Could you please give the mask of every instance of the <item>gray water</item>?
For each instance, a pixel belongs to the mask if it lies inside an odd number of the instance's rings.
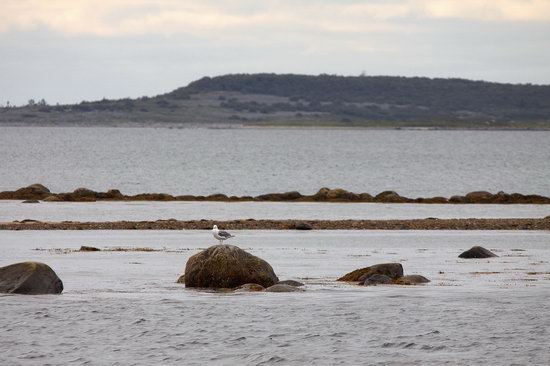
[[[219,192],[231,195],[249,195],[296,190],[306,194],[313,193],[323,186],[344,188],[356,192],[378,193],[384,190],[394,190],[409,197],[463,194],[473,190],[506,191],[550,196],[550,131],[431,131],[344,129],[192,129],[134,128],[46,128],[0,127],[0,190],[11,190],[40,181],[54,191],[71,191],[78,187],[86,187],[96,190],[119,188],[125,193],[160,192],[175,194],[210,194]]]
[[[0,222],[29,219],[41,221],[89,221],[98,222],[127,220],[128,221],[153,221],[161,219],[195,220],[206,219],[214,220],[261,219],[342,220],[355,219],[359,220],[408,219],[419,219],[433,217],[442,219],[459,218],[542,218],[550,215],[550,205],[508,205],[470,204],[466,205],[414,204],[350,203],[296,203],[274,202],[160,202],[153,201],[143,202],[43,202],[39,204],[30,204],[12,200],[0,200]]]
[[[61,296],[0,296],[0,365],[90,364],[134,365],[232,365],[309,364],[476,365],[549,364],[550,354],[547,345],[550,327],[550,245],[549,232],[471,231],[403,232],[333,231],[321,232],[267,231],[236,231],[232,242],[269,261],[281,279],[297,279],[306,283],[306,292],[286,294],[268,293],[232,294],[210,293],[186,289],[173,281],[182,273],[187,258],[215,242],[208,231],[144,231],[55,232],[19,231],[0,234],[0,266],[23,260],[38,260],[50,264],[64,282],[65,290]],[[360,287],[334,282],[337,277],[356,268],[388,261],[402,263],[406,272],[425,275],[433,281],[427,285]],[[82,245],[93,245],[103,248],[148,246],[162,250],[157,252],[68,252]],[[458,253],[476,244],[480,244],[495,251],[500,257],[480,260],[464,260],[457,258]]]

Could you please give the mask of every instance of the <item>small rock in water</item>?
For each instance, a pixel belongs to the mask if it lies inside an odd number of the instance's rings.
[[[429,283],[431,281],[430,280],[423,276],[419,275],[408,275],[399,278],[393,283],[400,285],[413,285],[425,283]]]
[[[287,285],[297,287],[305,286],[304,285],[304,284],[300,282],[293,280],[282,280],[284,281],[280,281],[276,284]]]
[[[176,283],[183,284],[185,284],[185,275],[181,275],[177,280]]]
[[[368,286],[382,284],[392,284],[393,282],[392,278],[386,275],[376,274],[372,274],[364,280],[361,284],[365,286]]]
[[[384,263],[382,264],[377,264],[369,267],[358,269],[347,274],[338,279],[338,281],[345,281],[349,282],[358,281],[363,282],[369,277],[374,274],[378,274],[385,275],[393,279],[403,276],[403,266],[399,263]]]
[[[41,203],[37,200],[31,199],[27,200],[22,201],[22,203]]]
[[[81,246],[79,250],[79,251],[84,252],[90,252],[97,251],[101,251],[101,249],[95,247],[89,246]]]
[[[258,284],[254,283],[250,283],[239,286],[238,288],[236,288],[234,292],[258,292],[263,291],[266,289],[264,287]]]
[[[304,292],[304,290],[298,287],[284,284],[276,284],[272,286],[271,286],[266,289],[267,292]]]
[[[459,255],[459,258],[471,259],[478,258],[484,258],[497,257],[499,256],[486,249],[480,246],[475,246],[470,249],[464,252]]]

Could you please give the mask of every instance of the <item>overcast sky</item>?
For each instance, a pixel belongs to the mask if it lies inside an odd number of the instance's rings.
[[[198,1],[154,0],[0,0],[0,105],[26,103],[30,98],[43,99],[50,103],[68,103],[105,98],[150,96],[170,91],[201,77],[232,73],[253,73],[260,72],[356,75],[390,75],[467,78],[502,82],[550,84],[550,0],[305,0],[202,0]]]

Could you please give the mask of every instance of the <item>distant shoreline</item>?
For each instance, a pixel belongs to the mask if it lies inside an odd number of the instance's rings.
[[[400,220],[272,220],[253,219],[220,221],[214,220],[188,220],[182,221],[173,219],[167,220],[145,221],[76,222],[71,221],[55,222],[45,222],[33,220],[26,220],[0,223],[0,230],[210,230],[214,224],[226,230],[546,230],[550,230],[550,216],[543,218],[479,219],[474,218],[466,219],[439,219],[435,218]]]
[[[23,123],[18,123],[0,122],[0,128],[130,128],[173,129],[251,129],[274,130],[308,130],[312,129],[329,130],[333,129],[338,130],[409,131],[515,131],[519,132],[526,131],[550,131],[549,127],[523,126],[512,127],[494,126],[465,126],[461,127],[439,126],[404,126],[394,125],[382,126],[329,124],[305,125],[265,124],[257,124],[253,123],[247,124],[203,124],[183,123],[185,124],[163,122],[157,123],[124,122],[106,123],[53,123],[49,122]]]

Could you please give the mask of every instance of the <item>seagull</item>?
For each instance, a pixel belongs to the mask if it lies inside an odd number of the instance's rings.
[[[224,240],[234,237],[235,236],[231,234],[226,231],[220,230],[218,229],[217,225],[214,225],[212,231],[213,236],[220,241],[220,244],[222,244]]]

